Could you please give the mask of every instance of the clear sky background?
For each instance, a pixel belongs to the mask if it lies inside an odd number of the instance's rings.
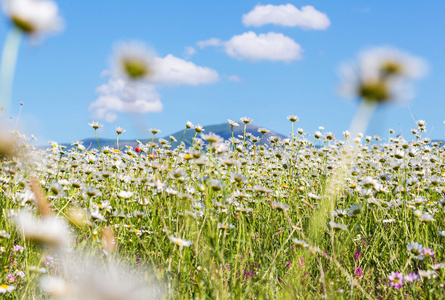
[[[114,138],[116,125],[127,129],[120,139],[146,138],[152,136],[147,129],[151,127],[161,129],[160,137],[184,129],[186,121],[204,125],[219,124],[245,116],[252,118],[256,124],[287,135],[291,128],[286,116],[296,113],[301,121],[295,125],[313,133],[320,125],[339,136],[348,126],[358,103],[343,99],[335,92],[339,84],[338,70],[341,63],[355,59],[360,51],[373,46],[391,46],[423,58],[429,63],[429,71],[426,77],[416,83],[416,96],[410,103],[400,106],[388,106],[378,109],[367,133],[387,136],[389,127],[403,133],[406,138],[410,138],[410,128],[415,128],[410,109],[415,119],[424,119],[428,122],[427,132],[432,139],[443,139],[445,131],[445,37],[445,1],[387,1],[327,0],[289,1],[232,1],[114,0],[74,1],[57,1],[61,15],[65,21],[65,29],[59,34],[50,36],[37,46],[25,39],[20,50],[13,91],[13,106],[10,113],[16,118],[20,102],[24,102],[20,123],[21,130],[38,138],[41,145],[53,140],[60,142],[69,142],[93,136],[94,130],[88,125],[94,112],[89,110],[90,105],[99,98],[98,87],[110,83],[103,71],[109,69],[115,43],[137,40],[146,43],[163,59],[169,55],[192,64],[185,64],[191,73],[171,81],[167,80],[154,88],[162,104],[162,111],[139,115],[117,112],[118,120],[112,123],[96,119],[104,125],[100,137]],[[308,5],[327,15],[330,25],[318,30],[299,26],[289,27],[271,24],[257,27],[243,24],[243,15],[248,14],[258,5],[280,5],[289,3],[298,8]],[[303,50],[293,49],[293,57],[255,59],[256,52],[251,49],[235,57],[230,56],[230,41],[249,32],[255,36],[274,32],[287,41],[292,40]],[[0,24],[1,46],[10,26],[3,15]],[[218,39],[220,46],[199,47],[199,41],[206,41],[213,38]],[[186,80],[193,77],[195,72],[203,71],[193,86]]]

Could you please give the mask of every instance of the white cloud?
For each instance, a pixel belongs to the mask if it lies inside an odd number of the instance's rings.
[[[190,85],[195,86],[201,84],[210,84],[219,81],[219,74],[210,68],[198,66],[191,62],[189,62],[168,54],[165,58],[155,57],[153,61],[155,73],[151,79],[147,81],[130,82],[107,71],[102,72],[101,75],[106,76],[111,76],[107,83],[95,88],[100,97],[91,103],[88,109],[91,113],[91,117],[94,119],[104,120],[108,122],[115,122],[118,118],[117,113],[132,113],[139,114],[154,113],[162,111],[163,107],[159,94],[156,89],[159,85]]]
[[[238,76],[236,75],[232,75],[228,77],[228,80],[234,82],[240,82],[244,81]]]
[[[100,77],[107,77],[111,75],[112,75],[112,74],[111,70],[106,69],[104,70],[100,73]]]
[[[92,113],[92,118],[104,120],[108,122],[114,122],[117,120],[117,116],[116,112],[145,114],[146,113],[162,111],[163,106],[160,100],[160,96],[156,91],[155,86],[147,83],[127,83],[124,79],[110,78],[108,82],[98,87],[95,91],[101,95],[95,101],[90,104],[89,109]]]
[[[215,38],[211,38],[211,39],[203,41],[201,41],[197,42],[198,47],[202,48],[201,49],[205,48],[209,46],[213,46],[215,47],[223,45],[223,42],[219,39]]]
[[[272,24],[293,27],[297,26],[305,29],[324,30],[330,26],[330,21],[326,14],[317,10],[312,6],[303,6],[300,10],[291,4],[281,5],[270,5],[257,5],[253,10],[248,13],[243,15],[242,21],[245,26],[252,26],[259,27],[268,24]]]
[[[202,48],[210,46],[221,46],[229,56],[239,59],[244,59],[252,61],[266,60],[279,61],[284,61],[288,62],[293,60],[297,60],[301,59],[303,50],[300,45],[290,38],[280,33],[269,32],[269,33],[256,35],[258,34],[251,31],[242,34],[233,36],[230,40],[224,41],[214,38],[204,41],[197,42],[197,45]]]
[[[270,32],[266,34],[261,34],[257,35],[253,32],[248,32],[240,35],[233,36],[230,40],[225,42],[224,45],[226,53],[230,56],[239,59],[244,59],[252,61],[265,60],[280,61],[284,61],[288,62],[294,60],[302,59],[302,47],[292,39],[280,33]]]
[[[193,55],[197,53],[196,49],[193,47],[189,46],[185,48],[184,55],[186,59],[188,59]]]
[[[155,72],[154,76],[150,81],[156,84],[173,85],[191,85],[195,86],[201,84],[209,84],[217,82],[219,79],[219,75],[215,70],[205,67],[198,66],[191,62],[181,59],[170,54],[163,58],[157,57],[154,60],[154,68]]]

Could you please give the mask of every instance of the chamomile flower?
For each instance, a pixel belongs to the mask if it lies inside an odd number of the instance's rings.
[[[120,191],[118,194],[118,196],[124,199],[128,199],[132,197],[134,194],[133,192],[127,191]]]
[[[273,205],[275,209],[278,209],[284,211],[284,212],[289,210],[290,206],[286,204],[279,202],[275,202],[274,200]]]
[[[189,129],[193,129],[194,127],[193,123],[189,121],[187,121],[186,124],[186,128]]]
[[[97,121],[92,121],[92,122],[88,124],[92,127],[94,127],[92,128],[96,130],[98,129],[102,127],[103,127],[103,125],[98,123]]]
[[[193,243],[193,242],[189,240],[184,240],[179,238],[173,237],[175,236],[170,236],[169,239],[175,244],[181,247],[190,247]]]
[[[126,132],[126,130],[120,127],[116,127],[116,133],[119,135],[125,132]]]
[[[422,260],[424,259],[423,252],[423,246],[420,244],[416,242],[411,242],[407,244],[407,249],[410,255],[411,254],[416,259]]]
[[[154,73],[154,55],[143,43],[137,42],[131,42],[127,43],[122,43],[116,46],[114,53],[115,67],[119,75],[131,81],[135,81],[147,79],[151,77]]]
[[[0,230],[0,238],[7,239],[8,239],[12,236],[4,230]]]
[[[42,219],[37,219],[28,212],[22,211],[17,216],[15,219],[16,224],[18,228],[23,234],[26,239],[34,241],[56,247],[68,247],[71,243],[71,235],[68,229],[67,224],[60,219],[51,215],[40,218]]]
[[[435,278],[437,276],[436,271],[430,270],[419,270],[418,273],[420,277],[424,279],[428,279]]]
[[[304,241],[303,241],[296,239],[292,239],[292,240],[296,246],[300,247],[305,248],[309,247],[309,244]]]
[[[383,47],[378,47],[367,50],[361,53],[356,63],[343,65],[341,69],[341,74],[343,81],[342,85],[340,89],[343,95],[350,97],[360,97],[366,101],[379,103],[393,101],[399,101],[408,99],[412,96],[408,91],[409,89],[408,80],[420,78],[425,74],[426,66],[425,62],[419,58],[413,56],[393,48]]]
[[[211,132],[210,132],[207,134],[202,133],[201,136],[202,139],[210,143],[219,143],[223,142],[224,139],[222,137]]]
[[[228,118],[229,125],[232,127],[236,127],[240,126],[239,123],[236,122],[229,119]]]
[[[258,128],[258,132],[262,134],[266,134],[270,132],[271,131],[265,128]]]
[[[348,229],[347,225],[342,224],[340,223],[336,223],[331,221],[330,223],[329,221],[329,225],[335,230],[338,231],[342,230],[346,230]]]
[[[198,124],[194,127],[195,132],[201,133],[201,132],[205,131],[205,130],[202,125]]]
[[[0,294],[4,294],[8,292],[9,293],[13,291],[14,289],[15,291],[15,286],[11,285],[1,284],[0,287]]]
[[[161,130],[159,129],[149,128],[151,129],[147,129],[154,135],[156,135],[156,134],[161,132]]]
[[[62,18],[58,15],[58,9],[57,5],[54,1],[44,0],[2,0],[2,7],[4,12],[15,26],[27,34],[32,35],[39,35],[48,32],[52,32],[61,30],[63,26]]]
[[[218,223],[218,229],[226,230],[230,229],[234,229],[236,227],[232,224],[222,223]]]
[[[245,124],[248,124],[254,121],[253,120],[253,119],[247,117],[243,117],[239,119]]]
[[[294,115],[290,115],[286,118],[293,123],[296,122],[300,121],[299,120],[298,116]]]
[[[421,214],[419,218],[421,222],[427,223],[435,221],[434,217],[431,215],[427,213],[422,213],[424,214]]]
[[[431,269],[435,270],[436,271],[437,271],[444,268],[445,267],[445,263],[436,263],[432,265],[430,265]]]
[[[72,290],[70,286],[68,285],[64,279],[58,277],[48,276],[43,276],[40,280],[40,287],[46,292],[50,295],[54,297],[61,298],[67,297],[71,294]]]

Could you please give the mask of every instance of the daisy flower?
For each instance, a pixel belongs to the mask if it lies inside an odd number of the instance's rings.
[[[357,62],[352,64],[346,64],[341,67],[341,75],[343,82],[340,90],[344,96],[351,97],[360,97],[367,101],[381,103],[385,102],[407,100],[412,96],[409,90],[408,80],[422,77],[426,71],[426,63],[421,59],[393,48],[385,47],[376,47],[363,52],[359,56]]]
[[[58,9],[57,5],[54,1],[42,0],[2,0],[2,7],[4,12],[14,25],[19,29],[29,35],[41,34],[46,32],[59,31],[62,27],[62,20],[58,13]]]
[[[58,218],[53,216],[46,216],[40,219],[36,218],[28,212],[21,211],[15,219],[16,226],[23,234],[26,239],[58,247],[65,247],[71,245],[71,235],[65,222]]]
[[[13,291],[14,289],[15,291],[15,286],[11,285],[1,284],[0,287],[0,294],[5,294],[7,292],[9,293]]]
[[[135,81],[145,79],[153,75],[153,64],[154,56],[152,52],[143,44],[139,42],[132,42],[128,43],[123,43],[118,45],[115,50],[114,56],[117,72],[124,77],[131,81]]]
[[[175,236],[170,236],[169,239],[175,244],[181,247],[190,247],[193,243],[193,242],[189,240],[184,240],[179,238],[173,237]]]

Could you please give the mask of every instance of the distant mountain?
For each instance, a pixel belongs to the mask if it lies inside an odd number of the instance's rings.
[[[220,136],[226,140],[232,137],[231,127],[228,122],[223,124],[204,126],[203,129],[204,129],[203,133],[207,133],[212,132]],[[190,146],[196,131],[193,129],[187,129],[182,140],[186,145]],[[116,139],[109,139],[99,138],[100,147],[104,147],[106,146],[116,148]],[[251,124],[247,124],[246,132],[258,137],[261,137],[261,133],[258,132],[259,126]],[[123,140],[119,139],[119,146],[122,150],[126,146],[134,147],[138,145],[136,139],[132,140]],[[97,148],[97,142],[95,138],[88,138],[83,140],[82,140],[84,147]],[[263,143],[268,145],[267,139],[271,136],[277,136],[281,139],[288,138],[280,133],[278,133],[271,131],[264,135]],[[234,137],[238,138],[243,135],[244,124],[240,122],[240,126],[234,128]],[[177,147],[180,139],[183,134],[184,130],[182,130],[170,135],[174,136],[178,142],[172,142],[172,148]],[[145,144],[150,142],[152,139],[137,139],[141,142]],[[68,148],[72,148],[71,144],[62,144]],[[170,136],[161,137],[169,141],[170,141]],[[198,133],[196,137],[200,137],[201,133]],[[158,142],[158,138],[155,138],[154,142]],[[49,146],[38,147],[41,148],[46,148]]]

